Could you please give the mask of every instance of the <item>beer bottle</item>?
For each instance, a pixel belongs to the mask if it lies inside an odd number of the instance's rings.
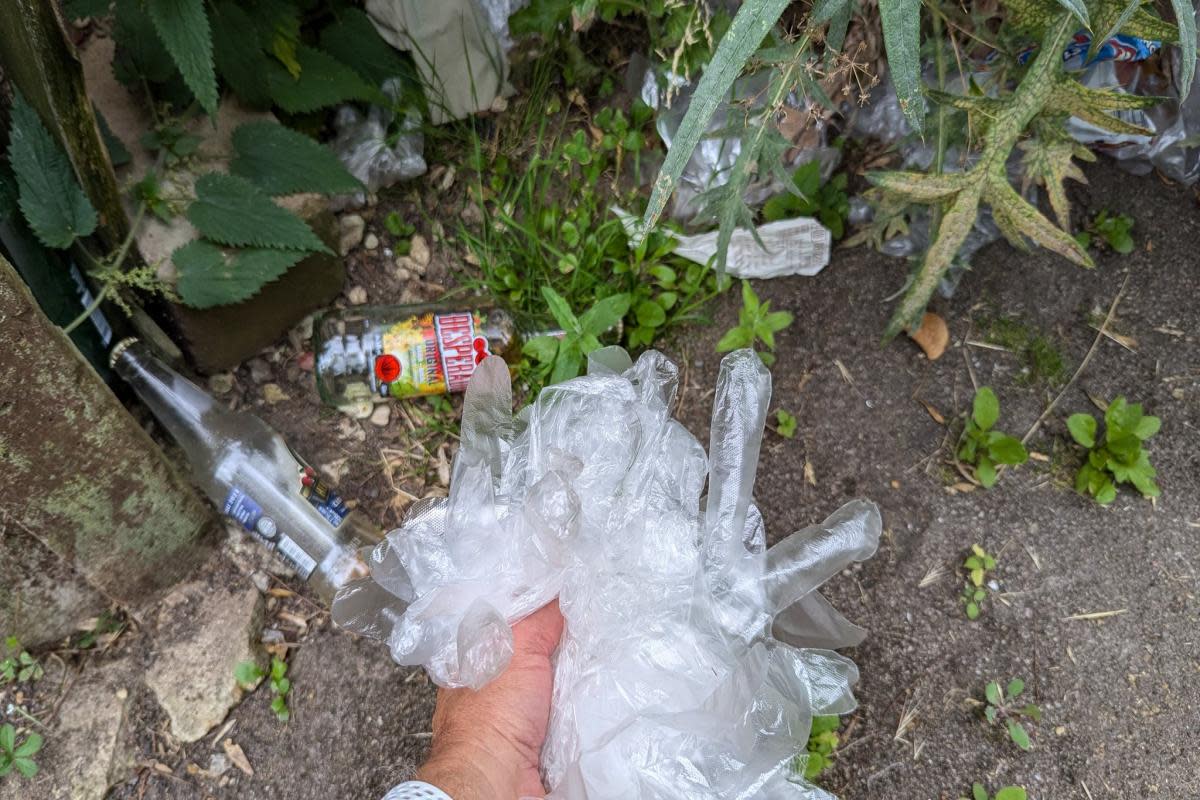
[[[223,513],[283,559],[329,604],[338,588],[352,578],[364,577],[369,570],[356,553],[361,546],[376,544],[383,532],[354,511],[297,456],[275,430],[253,414],[231,411],[154,356],[147,346],[136,339],[126,339],[114,346],[109,364],[135,391],[188,457],[195,481]]]
[[[419,305],[361,306],[327,312],[315,321],[313,341],[317,387],[323,402],[338,406],[376,396],[399,398],[464,391],[478,363],[492,354],[512,364],[520,361],[523,339],[511,315],[499,308],[457,309],[451,305],[423,304]]]

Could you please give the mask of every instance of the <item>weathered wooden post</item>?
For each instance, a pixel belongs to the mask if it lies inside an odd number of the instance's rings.
[[[135,608],[186,574],[207,554],[214,514],[164,458],[160,450],[58,328],[46,318],[11,265],[0,256],[0,476],[0,632],[16,631],[31,643],[61,634],[62,615],[73,615],[107,597]]]

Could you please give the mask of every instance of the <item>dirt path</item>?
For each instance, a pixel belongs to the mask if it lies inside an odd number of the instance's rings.
[[[875,559],[832,582],[827,593],[838,607],[871,631],[867,642],[851,654],[862,670],[859,711],[849,719],[838,765],[822,782],[847,800],[958,798],[978,779],[994,788],[1020,782],[1039,800],[1194,796],[1200,756],[1197,575],[1200,568],[1200,302],[1200,216],[1193,194],[1101,165],[1078,197],[1092,211],[1105,207],[1135,216],[1138,250],[1127,258],[1104,254],[1090,273],[1043,253],[1022,254],[1002,244],[985,250],[953,300],[933,304],[949,320],[955,344],[996,316],[1014,318],[1048,335],[1072,371],[1093,341],[1088,315],[1106,309],[1129,270],[1132,274],[1115,328],[1138,341],[1133,353],[1108,340],[1030,445],[1052,459],[1006,474],[992,492],[951,493],[947,427],[936,423],[919,399],[941,412],[951,428],[970,402],[971,379],[959,345],[931,364],[906,340],[881,348],[878,341],[891,306],[881,301],[903,281],[904,265],[861,249],[837,253],[819,278],[775,280],[758,287],[764,299],[796,313],[796,324],[780,336],[773,406],[786,407],[800,420],[794,440],[767,434],[758,479],[758,500],[774,538],[821,518],[851,497],[870,497],[882,507],[887,534]],[[382,647],[325,628],[305,637],[292,655],[293,719],[285,726],[273,717],[263,688],[234,710],[233,734],[255,769],[253,778],[230,769],[227,785],[187,771],[189,762],[205,768],[216,748],[208,741],[156,756],[176,770],[172,779],[148,771],[114,791],[113,798],[216,798],[313,800],[377,797],[409,773],[425,752],[433,691],[421,672],[393,666]],[[1065,438],[1064,416],[1123,393],[1164,419],[1151,450],[1164,494],[1156,507],[1125,491],[1104,510],[1063,485],[1077,456]],[[391,492],[379,473],[379,447],[405,447],[405,426],[370,427],[360,444],[332,434],[340,419],[320,413],[289,360],[271,366],[293,400],[259,410],[316,464],[348,459],[341,484],[382,517]],[[1020,381],[1021,361],[1011,353],[970,346],[967,351],[979,382],[995,387],[1002,404],[1001,429],[1023,435],[1053,394],[1044,383]],[[687,346],[673,350],[688,366],[681,418],[703,439],[718,360],[711,346],[736,315],[736,292],[714,308],[716,325],[689,333]],[[1034,728],[1034,751],[1023,754],[968,701],[982,696],[986,680],[1023,676],[1046,718]],[[990,602],[979,622],[967,622],[959,602],[961,560],[975,541],[999,556],[1000,602]],[[143,702],[130,721],[149,759],[162,720]],[[1122,609],[1122,614],[1098,621],[1065,620],[1070,614]],[[899,741],[896,727],[907,709],[916,716]],[[922,579],[939,566],[946,574],[921,589]],[[816,483],[805,482],[806,460]]]

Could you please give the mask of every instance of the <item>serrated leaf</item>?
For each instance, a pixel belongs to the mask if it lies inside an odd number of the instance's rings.
[[[276,205],[267,195],[244,178],[216,173],[208,173],[199,178],[195,185],[197,199],[188,208],[187,217],[203,236],[220,244],[240,247],[277,248],[291,250],[332,252],[309,227],[306,223],[294,214]]]
[[[816,0],[812,7],[809,17],[809,21],[813,24],[822,24],[829,21],[841,11],[843,7],[851,5],[851,0]]]
[[[366,13],[356,8],[345,8],[338,11],[337,19],[321,31],[320,46],[323,51],[355,71],[372,86],[380,86],[389,78],[402,78],[407,86],[417,87],[417,77],[411,61],[406,59],[382,38]]]
[[[1074,156],[1089,161],[1094,161],[1095,157],[1088,149],[1070,141],[1048,142],[1039,137],[1020,142],[1018,146],[1024,151],[1022,165],[1027,181],[1037,182],[1046,189],[1050,204],[1055,213],[1059,225],[1065,230],[1070,228],[1070,207],[1063,184],[1068,178],[1087,184],[1087,179],[1083,172],[1073,161]]]
[[[61,249],[69,247],[77,237],[90,235],[97,226],[97,213],[78,183],[66,154],[42,123],[37,113],[25,100],[19,91],[14,89],[9,136],[9,162],[16,178],[19,207],[37,238],[47,247]]]
[[[1088,9],[1083,0],[1056,0],[1059,4],[1073,15],[1086,27],[1090,28],[1090,23]],[[1140,2],[1140,0],[1135,1]]]
[[[901,109],[913,130],[919,135],[923,132],[925,108],[921,92],[920,30],[921,24],[921,0],[879,0],[879,9],[886,50],[888,67]]]
[[[1070,416],[1067,421],[1067,427],[1073,439],[1079,444],[1090,449],[1095,445],[1095,436],[1098,424],[1095,418],[1089,414],[1078,413]]]
[[[258,248],[222,248],[211,242],[201,239],[189,243],[174,251],[172,260],[178,272],[177,291],[185,304],[200,309],[241,302],[255,295],[264,285],[278,278],[307,255],[307,251]],[[257,677],[242,682],[253,683]]]
[[[230,165],[231,172],[251,181],[268,194],[281,195],[299,192],[318,192],[328,194],[363,190],[363,185],[347,171],[341,162],[331,150],[305,135],[273,122],[250,122],[240,126],[234,131],[232,139],[234,157]]]
[[[268,60],[267,80],[272,98],[279,107],[290,113],[307,113],[351,100],[379,99],[379,91],[365,82],[356,72],[322,51],[305,45],[296,47],[296,57],[301,69],[299,77],[294,79],[283,65],[274,60]]]
[[[237,95],[240,101],[253,108],[270,108],[271,97],[267,83],[269,59],[261,47],[253,18],[232,0],[225,0],[214,5],[211,19],[214,45],[214,63],[220,75]]]
[[[1096,90],[1084,86],[1068,76],[1063,76],[1056,82],[1050,101],[1056,110],[1068,113],[1105,130],[1122,134],[1151,136],[1152,131],[1108,114],[1107,111],[1133,110],[1147,108],[1161,102],[1163,98],[1152,96],[1143,96],[1110,90]]]
[[[923,203],[932,203],[946,199],[962,189],[964,182],[964,174],[949,174],[935,175],[913,172],[877,172],[867,174],[867,179],[874,185],[912,202]]]
[[[1091,63],[1106,42],[1118,33],[1120,29],[1126,25],[1134,14],[1138,11],[1144,0],[1127,0],[1125,7],[1114,19],[1107,16],[1093,29],[1091,41],[1083,63]]]
[[[633,237],[635,246],[657,223],[677,185],[684,168],[706,132],[716,110],[724,101],[730,89],[746,63],[789,4],[790,0],[746,0],[741,5],[703,73],[653,186],[652,194],[641,222],[639,232]]]
[[[204,110],[211,115],[216,113],[218,94],[214,63],[211,31],[203,0],[150,0],[146,6],[148,14],[161,41],[179,69],[184,81]]]
[[[112,0],[67,0],[64,4],[64,9],[68,17],[73,20],[78,20],[90,17],[101,17],[107,15],[112,4]]]
[[[123,84],[134,85],[142,79],[156,83],[166,82],[176,71],[176,66],[156,33],[153,23],[139,0],[117,0],[113,36],[116,46],[113,63],[114,76]]]
[[[1033,206],[1022,198],[1008,182],[1002,171],[987,180],[984,198],[991,206],[997,225],[1014,244],[1019,244],[1021,235],[1027,237],[1036,244],[1059,254],[1085,267],[1095,267],[1092,259],[1073,237],[1054,225]]]
[[[1171,4],[1178,26],[1178,37],[1176,41],[1180,48],[1181,71],[1180,84],[1180,104],[1187,98],[1193,83],[1197,58],[1197,33],[1194,0],[1171,0]]]

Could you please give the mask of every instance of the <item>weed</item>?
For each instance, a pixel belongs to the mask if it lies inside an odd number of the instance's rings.
[[[416,232],[415,226],[405,221],[398,212],[392,211],[383,219],[386,230],[397,239],[393,244],[393,252],[398,255],[408,255],[411,249],[411,238]]]
[[[549,286],[542,286],[542,293],[551,313],[564,332],[562,336],[543,335],[530,339],[524,346],[524,354],[534,358],[538,365],[536,378],[539,382],[558,383],[577,376],[587,354],[601,347],[599,336],[617,325],[628,310],[630,299],[627,294],[612,295],[598,302],[577,317],[563,298]]]
[[[270,707],[280,721],[287,722],[291,716],[287,703],[287,697],[291,688],[291,683],[287,676],[288,666],[286,662],[277,656],[272,656],[269,672],[265,671],[254,661],[243,661],[236,666],[234,674],[237,681],[244,689],[252,689],[263,677],[269,677],[273,697]]]
[[[967,571],[968,580],[965,585],[960,599],[964,602],[966,616],[971,620],[977,619],[981,613],[988,591],[986,582],[988,573],[996,567],[996,560],[978,544],[972,544],[971,553],[965,560],[962,568]]]
[[[838,731],[842,719],[837,715],[821,715],[813,718],[807,745],[807,759],[804,766],[804,778],[812,780],[832,766],[834,754],[840,743]]]
[[[1019,465],[1028,461],[1028,453],[1020,441],[1011,436],[992,429],[999,418],[999,402],[994,392],[988,387],[981,387],[975,394],[972,413],[968,419],[959,443],[957,454],[958,459],[974,466],[976,477],[985,488],[993,487],[997,479],[996,465]]]
[[[988,683],[985,688],[986,703],[984,713],[988,722],[992,724],[1004,723],[1011,740],[1026,752],[1033,747],[1028,733],[1020,721],[1023,716],[1038,723],[1041,719],[1041,709],[1033,703],[1017,706],[1017,698],[1024,692],[1025,684],[1021,678],[1013,678],[1003,689],[998,682],[993,681]]]
[[[1022,787],[1010,786],[999,789],[994,796],[989,795],[983,784],[977,782],[972,785],[972,794],[970,800],[1027,800],[1027,795],[1026,790]],[[963,798],[960,800],[968,800],[968,798]]]
[[[109,611],[104,611],[88,625],[86,629],[79,633],[73,644],[74,648],[80,650],[90,649],[103,640],[112,641],[125,627],[125,623],[120,616]]]
[[[770,222],[797,217],[816,217],[830,231],[834,240],[839,240],[844,236],[846,219],[849,215],[849,197],[846,191],[847,175],[841,172],[822,184],[821,177],[821,161],[813,160],[797,168],[792,176],[793,190],[772,197],[763,205],[762,216],[765,221]]]
[[[1086,229],[1075,236],[1081,247],[1088,248],[1097,237],[1109,250],[1124,255],[1131,253],[1135,246],[1132,235],[1134,218],[1123,214],[1111,214],[1106,210],[1102,210],[1088,223]]]
[[[0,663],[0,682],[7,683],[16,682],[26,682],[39,680],[44,675],[42,666],[32,655],[22,648],[17,638],[10,636],[5,639],[6,656]]]
[[[1071,415],[1067,421],[1067,427],[1073,439],[1088,450],[1087,457],[1076,476],[1075,485],[1076,491],[1089,494],[1104,506],[1110,503],[1116,498],[1116,486],[1121,483],[1132,483],[1145,498],[1159,497],[1160,490],[1155,480],[1156,473],[1142,444],[1157,433],[1161,426],[1159,417],[1144,415],[1141,404],[1128,404],[1123,396],[1119,396],[1109,404],[1105,412],[1105,432],[1102,444],[1097,437],[1097,421],[1091,414],[1079,413]]]
[[[761,302],[748,281],[743,280],[742,287],[743,305],[739,313],[739,323],[724,334],[715,347],[719,353],[741,348],[753,347],[757,350],[757,344],[761,343],[766,348],[765,352],[759,351],[758,355],[767,366],[773,365],[775,358],[774,353],[776,345],[774,334],[790,326],[794,319],[792,313],[785,311],[771,312],[769,301]]]
[[[6,723],[0,727],[0,777],[6,776],[15,769],[18,773],[27,778],[33,778],[38,773],[38,766],[33,758],[41,749],[43,742],[43,736],[31,731],[18,745],[16,738],[16,731],[13,725]]]
[[[1025,369],[1019,378],[1023,382],[1032,384],[1042,380],[1053,387],[1064,383],[1067,377],[1067,370],[1060,350],[1049,336],[1039,332],[1026,323],[1007,317],[997,317],[986,325],[986,337],[990,342],[1004,347],[1014,353],[1025,362]]]
[[[787,439],[792,439],[795,434],[797,426],[797,420],[791,413],[781,408],[776,410],[776,423],[775,432],[780,436]]]

